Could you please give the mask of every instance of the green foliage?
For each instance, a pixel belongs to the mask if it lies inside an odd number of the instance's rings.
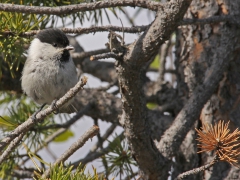
[[[19,70],[18,69],[21,63],[23,63],[24,59],[25,59],[23,55],[24,50],[25,50],[23,45],[25,44],[29,44],[30,40],[30,39],[25,37],[21,37],[21,33],[29,31],[33,29],[39,28],[39,24],[44,20],[45,16],[41,17],[33,14],[28,14],[5,12],[0,12],[0,51],[2,54],[0,58],[0,77],[2,76],[2,72],[5,68],[5,71],[9,69],[12,77],[15,77],[15,72]]]
[[[150,68],[157,69],[159,68],[160,64],[160,58],[159,54],[157,54],[153,61],[150,65]]]
[[[1,93],[0,106],[1,107],[7,106],[7,110],[4,114],[0,116],[0,124],[1,124],[0,128],[2,132],[6,134],[14,129],[19,125],[26,121],[32,114],[38,110],[38,108],[35,103],[24,96],[20,96],[15,94],[7,93]],[[29,147],[34,147],[38,146],[44,142],[45,137],[53,133],[57,129],[44,129],[44,127],[50,124],[54,124],[55,123],[53,117],[54,116],[47,116],[49,117],[45,118],[43,122],[41,123],[36,124],[30,131],[28,131],[24,139]]]
[[[64,14],[59,16],[55,15],[45,15],[27,14],[12,12],[0,12],[0,79],[2,76],[2,72],[10,72],[12,78],[18,77],[17,72],[21,71],[26,58],[24,54],[28,47],[32,37],[28,37],[23,33],[34,30],[44,29],[50,27],[64,27],[68,25],[75,27],[75,25],[83,24],[86,20],[91,22],[96,25],[102,23],[104,14],[110,23],[110,20],[108,13],[111,12],[117,17],[118,17],[116,10],[123,12],[122,8],[111,8],[107,9],[104,9],[86,12],[80,12],[68,15]],[[5,134],[7,134],[30,117],[38,108],[32,101],[23,96],[9,92],[0,93],[0,106],[5,108],[6,113],[0,116],[0,130]],[[111,165],[105,170],[115,175],[113,176],[124,175],[131,175],[133,174],[131,166],[136,165],[134,160],[131,157],[130,152],[125,141],[122,142],[122,138],[116,137],[110,144],[111,152],[103,157]],[[45,136],[46,137],[58,129],[46,129],[45,127],[55,123],[51,115],[42,122],[37,124],[28,131],[23,140],[25,149],[27,150],[27,154],[35,165],[36,167],[35,159],[46,165],[48,164],[30,150],[32,150],[44,143]],[[50,179],[52,180],[56,179],[85,180],[93,180],[104,179],[103,177],[99,177],[95,168],[94,169],[94,174],[85,173],[85,167],[83,168],[79,166],[77,170],[73,172],[73,166],[58,166],[52,166]],[[9,3],[25,5],[42,6],[48,6],[52,7],[66,5],[75,4],[85,2],[95,2],[99,0],[72,0],[68,1],[64,0],[46,0],[42,1],[38,0],[20,0],[22,1],[14,0],[0,0],[3,3]],[[21,159],[18,153],[20,148],[16,148],[11,154],[7,160],[0,164],[0,179],[13,179],[10,175],[14,168],[18,168],[17,164]],[[71,131],[67,131],[55,139],[55,142],[62,142],[67,140],[74,135]]]
[[[53,142],[64,142],[68,140],[70,138],[74,136],[74,133],[72,131],[68,130],[66,131],[58,136],[58,137],[55,138]]]
[[[7,129],[12,130],[17,127],[17,124],[8,116],[0,116],[0,126],[2,129],[9,130]]]
[[[16,157],[18,156],[17,152],[15,152],[11,154],[11,156],[2,163],[0,165],[0,179],[2,180],[13,179],[11,173],[13,170],[14,169],[17,167],[17,163],[18,163],[20,159]]]
[[[147,103],[147,108],[152,110],[153,109],[157,107],[158,105],[155,103]]]
[[[130,150],[129,151],[127,141],[125,138],[123,141],[121,135],[120,137],[116,137],[109,145],[110,151],[104,158],[106,158],[107,163],[109,163],[108,168],[107,170],[109,174],[111,174],[115,177],[120,176],[120,179],[122,179],[122,175],[130,176],[134,175],[134,173],[132,169],[132,166],[136,166],[136,164],[135,160],[133,160]]]
[[[51,168],[50,179],[53,180],[101,180],[105,179],[103,177],[98,175],[96,170],[94,167],[94,174],[92,175],[89,173],[85,173],[85,167],[84,167],[80,165],[78,167],[75,171],[74,173],[73,170],[73,166],[67,165],[69,166],[63,166],[63,164],[59,164],[61,165],[56,165],[52,167]],[[38,176],[39,180],[46,180]]]
[[[2,53],[0,56],[0,79],[3,72],[9,72],[14,79],[19,69],[24,63],[26,58],[23,54],[26,49],[27,49],[30,42],[30,37],[23,36],[23,33],[33,30],[44,29],[48,27],[55,27],[60,24],[57,22],[62,21],[62,27],[65,27],[67,25],[72,25],[74,28],[76,23],[84,24],[83,23],[85,20],[90,21],[94,24],[102,23],[103,12],[108,17],[108,13],[105,9],[86,12],[79,12],[68,15],[64,14],[59,16],[55,15],[46,15],[26,14],[13,12],[0,12],[0,52]],[[4,3],[22,4],[20,5],[48,6],[53,7],[65,5],[77,4],[85,2],[94,2],[90,0],[85,1],[83,0],[73,0],[69,1],[63,0],[46,0],[42,1],[38,0],[34,1],[30,0],[25,0],[19,1],[16,0],[12,1],[0,1]],[[116,16],[117,16],[115,9],[111,8],[111,12]],[[110,21],[109,17],[108,20]]]

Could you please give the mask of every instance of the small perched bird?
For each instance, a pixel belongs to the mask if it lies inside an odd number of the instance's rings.
[[[47,29],[40,31],[32,41],[28,51],[28,56],[24,66],[22,74],[21,83],[23,91],[37,103],[41,105],[50,104],[55,100],[60,98],[71,88],[78,82],[76,68],[70,55],[69,51],[75,49],[69,45],[69,41],[67,37],[61,30],[53,28],[54,29]],[[63,106],[63,108],[70,107],[68,103]]]

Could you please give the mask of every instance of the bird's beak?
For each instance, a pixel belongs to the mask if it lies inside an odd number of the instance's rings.
[[[74,47],[70,45],[68,46],[66,46],[65,49],[69,51],[70,50],[74,50]]]

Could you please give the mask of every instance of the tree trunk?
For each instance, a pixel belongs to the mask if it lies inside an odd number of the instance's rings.
[[[201,25],[182,26],[178,33],[180,38],[176,53],[181,63],[185,77],[185,81],[189,91],[189,97],[195,88],[203,83],[207,77],[211,75],[210,67],[212,66],[222,58],[223,51],[229,54],[227,65],[225,71],[222,73],[220,82],[209,100],[205,105],[201,112],[198,123],[194,127],[200,127],[202,123],[208,123],[212,124],[221,120],[227,121],[230,120],[230,127],[233,129],[240,126],[240,107],[239,102],[240,98],[239,94],[240,80],[240,56],[239,52],[240,38],[240,32],[237,23],[239,24],[239,18],[229,22],[224,22]],[[211,0],[207,1],[203,0],[194,0],[191,5],[186,15],[187,18],[200,19],[207,18],[212,16],[231,15],[235,15],[239,13],[240,5],[240,0],[227,0],[223,1],[219,0]],[[182,167],[175,170],[189,170],[197,166],[200,166],[206,164],[212,160],[214,155],[213,153],[207,153],[197,154],[196,141],[191,140],[196,138],[196,134],[192,131],[190,131],[182,145],[182,156],[178,156],[177,160]],[[227,179],[240,178],[239,172],[236,168],[231,166],[228,163],[220,162],[214,165],[213,167],[201,174],[198,178],[203,179]],[[189,163],[184,163],[181,161],[187,162]]]

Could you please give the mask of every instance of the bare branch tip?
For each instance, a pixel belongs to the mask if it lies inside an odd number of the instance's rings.
[[[93,126],[92,128],[94,128],[94,130],[99,132],[99,130],[100,130],[98,126],[94,125]]]
[[[85,76],[84,75],[81,79],[81,82],[84,84],[82,85],[86,85],[88,78]]]

